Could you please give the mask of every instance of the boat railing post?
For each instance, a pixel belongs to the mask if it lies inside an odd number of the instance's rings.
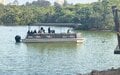
[[[115,31],[117,32],[118,44],[119,50],[120,48],[120,26],[119,22],[118,11],[117,6],[112,6],[112,10],[114,18],[115,26]]]

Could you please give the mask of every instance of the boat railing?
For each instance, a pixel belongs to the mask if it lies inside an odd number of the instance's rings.
[[[30,39],[37,38],[35,39],[46,38],[74,38],[81,37],[81,34],[77,35],[79,34],[73,33],[43,33],[45,34],[39,33],[35,33],[30,35],[29,36],[28,34],[26,38]]]
[[[77,33],[76,36],[78,38],[82,38],[81,33]]]

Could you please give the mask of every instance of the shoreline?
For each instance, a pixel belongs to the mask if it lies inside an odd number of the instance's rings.
[[[80,29],[74,29],[77,30],[90,31],[94,31],[107,32],[115,32],[114,30],[106,29],[107,30],[102,29],[104,30],[100,29],[93,29],[95,30],[91,29],[87,29],[89,30],[78,28]],[[0,26],[7,27],[11,27],[9,26],[14,27],[23,27],[23,26],[27,27],[29,25],[0,25]],[[54,26],[57,27],[67,27],[65,26]],[[33,26],[34,26],[34,25],[33,24]]]
[[[89,73],[85,74],[77,74],[80,75],[120,75],[120,68],[115,69],[112,67],[111,69],[103,70],[102,71],[94,70]]]

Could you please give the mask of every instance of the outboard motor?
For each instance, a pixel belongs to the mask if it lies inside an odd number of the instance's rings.
[[[21,41],[21,36],[17,35],[16,34],[15,39],[16,43],[20,43]]]

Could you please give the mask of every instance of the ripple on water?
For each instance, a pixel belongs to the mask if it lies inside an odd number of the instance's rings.
[[[52,43],[34,44],[15,44],[14,38],[16,34],[21,35],[23,39],[24,38],[26,34],[25,32],[27,31],[27,27],[7,27],[1,26],[0,29],[0,35],[1,33],[0,42],[0,75],[75,75],[79,73],[84,73],[89,72],[92,70],[102,70],[107,69],[113,67],[117,68],[120,67],[120,62],[119,64],[120,56],[118,55],[114,55],[113,53],[115,48],[117,44],[116,36],[114,33],[110,32],[106,32],[88,31],[79,31],[77,32],[81,32],[85,38],[86,39],[84,43],[78,45],[74,43]],[[53,27],[57,29],[57,32],[59,32],[60,27]],[[63,30],[65,30],[64,27]]]

